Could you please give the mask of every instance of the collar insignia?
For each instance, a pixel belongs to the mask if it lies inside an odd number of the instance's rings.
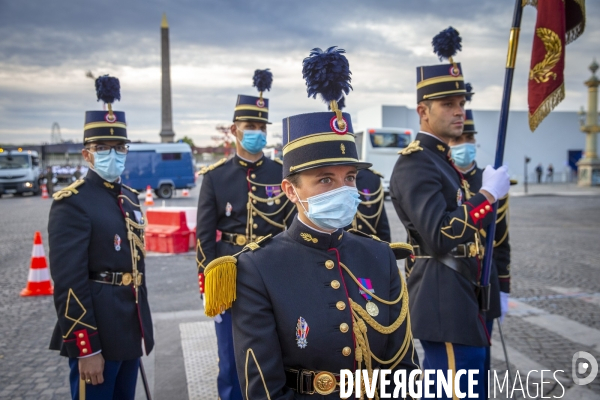
[[[300,233],[300,236],[306,241],[311,242],[316,244],[318,241],[318,239],[317,238],[313,238],[311,234],[307,233]]]
[[[113,186],[111,183],[104,181],[106,182],[103,182],[105,186],[106,187],[112,189],[114,188],[114,184]]]
[[[439,144],[438,143],[437,148],[438,150],[442,152],[445,151],[445,147],[443,145]]]

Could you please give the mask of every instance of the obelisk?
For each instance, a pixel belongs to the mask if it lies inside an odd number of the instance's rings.
[[[169,28],[166,16],[163,12],[163,15],[161,25],[161,48],[162,70],[162,128],[160,134],[161,142],[166,143],[173,143],[175,134],[173,130],[172,119],[172,105],[171,90],[170,67],[169,36]]]

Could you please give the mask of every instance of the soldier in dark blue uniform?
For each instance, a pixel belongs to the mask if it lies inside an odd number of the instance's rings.
[[[493,203],[507,194],[509,185],[505,166],[495,170],[490,166],[484,171],[482,188],[472,197],[465,190],[466,181],[451,160],[448,141],[462,134],[464,123],[465,85],[460,65],[451,59],[460,48],[460,38],[454,28],[448,28],[433,39],[434,47],[439,56],[449,59],[449,64],[417,67],[417,101],[421,127],[415,141],[404,149],[394,168],[390,185],[392,201],[415,249],[415,261],[407,263],[407,279],[414,336],[421,340],[425,353],[423,368],[444,370],[479,369],[477,391],[480,399],[485,397],[483,381],[486,346],[490,345],[486,326],[483,299],[488,288],[481,287],[480,281],[483,246],[479,231],[491,223]],[[461,390],[465,392],[467,380],[461,378]]]
[[[404,258],[411,254],[411,247],[402,243],[390,244],[360,233],[351,233],[343,230],[352,220],[360,201],[355,181],[357,170],[371,166],[358,160],[350,116],[338,109],[336,103],[349,79],[348,63],[341,51],[333,47],[324,52],[315,48],[303,63],[310,94],[323,84],[310,84],[312,76],[333,63],[337,65],[346,84],[329,82],[340,91],[323,98],[332,104],[332,111],[292,116],[283,120],[284,160],[282,189],[299,210],[290,228],[272,239],[266,238],[245,247],[240,254],[215,260],[206,268],[207,290],[207,315],[214,315],[233,304],[232,312],[236,361],[245,399],[339,399],[339,374],[341,369],[367,369],[371,375],[374,368],[411,371],[419,367],[412,340],[406,287],[397,267],[396,258]]]
[[[498,206],[490,282],[490,301],[489,308],[486,314],[486,326],[490,337],[492,331],[494,319],[500,319],[500,324],[508,309],[508,302],[510,290],[510,264],[511,260],[508,227],[508,194],[498,200]],[[474,135],[478,133],[475,128],[472,110],[466,110],[466,116],[463,133],[459,138],[451,139],[449,143],[451,147],[452,157],[456,166],[461,172],[468,183],[468,188],[471,197],[481,189],[484,169],[478,168],[475,160],[476,152],[476,140]],[[486,370],[490,370],[490,349],[489,346],[486,350]],[[481,230],[481,235],[485,243],[486,231]]]
[[[372,169],[360,169],[357,175],[356,184],[360,197],[361,202],[358,207],[356,215],[352,223],[352,228],[369,235],[375,235],[380,239],[387,242],[391,242],[391,233],[384,202],[385,197],[382,182],[383,176],[378,172]]]
[[[51,340],[50,348],[69,358],[72,399],[133,399],[143,343],[148,355],[154,346],[151,316],[147,298],[144,258],[145,254],[143,230],[146,224],[138,199],[138,193],[119,182],[128,150],[125,116],[124,112],[112,111],[111,102],[120,98],[117,78],[101,77],[96,82],[98,98],[108,103],[108,111],[87,111],[85,121],[83,158],[91,165],[86,177],[55,193],[49,217],[50,270],[55,284],[54,297],[58,321]]]
[[[260,92],[260,97],[239,95],[236,103],[231,131],[236,137],[236,155],[230,160],[224,159],[202,170],[203,180],[198,203],[197,218],[197,261],[201,294],[203,290],[203,276],[205,267],[216,258],[237,253],[247,244],[269,234],[275,235],[283,231],[296,211],[280,188],[282,169],[281,162],[265,157],[262,150],[266,143],[266,133],[268,121],[268,99],[262,97],[263,92],[271,88],[272,76],[270,70],[256,70],[254,78],[254,84]],[[219,359],[218,391],[221,400],[242,399],[235,364],[230,311],[215,317]],[[216,235],[217,230],[221,232],[221,240],[217,242]]]

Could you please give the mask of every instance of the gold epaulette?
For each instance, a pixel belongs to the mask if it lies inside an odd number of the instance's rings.
[[[272,160],[276,162],[279,163],[277,164],[283,165],[283,161],[279,158],[276,158]]]
[[[407,243],[401,242],[396,242],[392,243],[388,243],[393,252],[397,260],[405,259],[413,255],[414,255],[414,251],[413,246]]]
[[[78,194],[78,192],[77,187],[81,186],[85,181],[82,179],[76,181],[67,187],[60,190],[56,192],[52,196],[54,200],[61,200],[64,198],[69,197],[74,194]]]
[[[137,195],[140,195],[140,192],[126,185],[123,184],[120,186],[124,187],[130,191]]]
[[[416,140],[412,142],[406,147],[397,153],[400,154],[404,156],[407,155],[411,154],[415,152],[422,151],[423,149],[420,145],[420,140]]]
[[[200,175],[203,175],[210,171],[211,171],[220,166],[224,164],[227,160],[227,158],[222,158],[217,162],[209,166],[203,167],[199,172]]]
[[[382,178],[384,178],[384,175],[381,173],[372,168],[369,168],[370,171]]]
[[[220,257],[210,262],[204,270],[205,282],[205,294],[206,298],[205,307],[205,316],[214,317],[231,307],[236,298],[237,257],[247,251],[255,251],[260,248],[260,244],[270,239],[271,235],[259,238],[256,242],[249,243],[240,252],[231,256],[226,256]]]

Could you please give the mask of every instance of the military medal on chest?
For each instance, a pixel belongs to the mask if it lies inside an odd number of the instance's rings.
[[[227,202],[225,210],[226,211],[225,214],[227,217],[231,216],[232,208],[232,207],[231,203]]]
[[[299,348],[304,349],[307,345],[307,336],[309,332],[309,328],[308,324],[304,318],[303,317],[299,317],[296,328],[296,338],[297,344]]]
[[[114,239],[114,247],[116,251],[120,251],[121,249],[121,243],[122,243],[121,239],[118,234],[115,234]]]
[[[368,292],[364,290],[359,289],[360,294],[368,301],[365,308],[368,314],[372,316],[372,317],[376,317],[379,313],[378,307],[375,303],[371,301],[372,297],[370,293],[374,293],[374,290],[372,286],[371,280],[368,278],[358,278],[359,282],[368,290]]]
[[[457,193],[456,202],[457,200],[457,205],[460,207],[463,203],[463,194],[461,188],[458,188]]]
[[[273,197],[274,197],[278,196],[281,192],[281,190],[279,186],[266,186],[265,189],[268,198],[267,205],[271,206],[275,203],[273,199]]]

